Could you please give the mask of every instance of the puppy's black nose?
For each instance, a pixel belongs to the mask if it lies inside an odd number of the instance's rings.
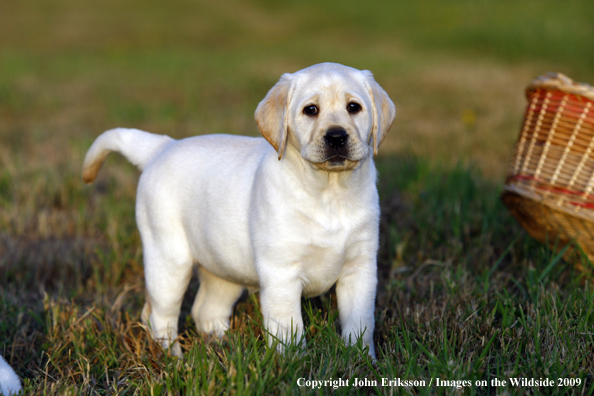
[[[348,139],[348,135],[346,131],[342,128],[330,128],[324,137],[328,145],[333,148],[337,149],[344,146]]]

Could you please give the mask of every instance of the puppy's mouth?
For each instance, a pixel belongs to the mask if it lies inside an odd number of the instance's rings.
[[[344,166],[345,163],[348,159],[346,157],[339,155],[335,155],[324,162],[326,162],[331,166]]]
[[[325,159],[321,162],[326,162],[332,165],[342,165],[346,161],[353,161],[350,151],[347,146],[342,146],[337,148],[331,147],[326,147],[325,154]]]
[[[361,161],[357,160],[352,160],[344,156],[340,155],[335,155],[322,162],[312,164],[316,169],[331,172],[339,172],[343,171],[352,170],[358,167]]]
[[[341,172],[356,169],[363,161],[369,153],[359,148],[345,145],[340,147],[332,147],[324,146],[307,150],[302,154],[303,158],[312,164],[315,169],[332,172]]]

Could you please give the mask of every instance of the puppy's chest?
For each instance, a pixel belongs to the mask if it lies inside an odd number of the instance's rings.
[[[301,272],[300,277],[303,288],[303,295],[306,297],[311,297],[319,295],[328,290],[336,281],[344,264],[345,254],[344,249],[340,250],[335,247],[331,247],[321,246],[317,244],[311,244],[303,249],[300,259],[301,263]]]
[[[356,238],[358,227],[353,224],[353,219],[349,222],[344,222],[339,219],[335,218],[324,223],[310,222],[302,228],[303,234],[298,247],[298,254],[302,272],[300,277],[303,285],[303,295],[309,297],[321,294],[328,290],[336,281],[346,261],[352,258],[350,248]]]

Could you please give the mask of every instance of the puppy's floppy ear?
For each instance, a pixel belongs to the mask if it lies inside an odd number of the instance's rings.
[[[255,112],[255,119],[261,134],[278,152],[278,159],[281,159],[285,148],[288,132],[288,110],[292,93],[291,74],[284,74],[277,83],[268,93],[264,99],[260,102]]]
[[[377,156],[378,152],[379,146],[387,134],[394,120],[396,112],[396,107],[387,94],[374,79],[373,74],[367,70],[363,70],[366,80],[365,80],[368,91],[372,100],[373,106],[372,112],[373,120],[372,133],[374,156]]]

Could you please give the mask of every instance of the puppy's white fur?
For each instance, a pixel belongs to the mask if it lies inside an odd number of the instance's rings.
[[[0,395],[5,395],[5,396],[18,394],[21,390],[21,383],[19,378],[16,374],[12,368],[4,359],[0,354]]]
[[[335,283],[343,337],[350,344],[361,336],[373,357],[374,303],[376,294],[379,207],[373,156],[390,127],[395,115],[395,107],[383,89],[375,82],[371,73],[332,63],[323,63],[282,77],[258,106],[255,117],[264,139],[221,135],[208,135],[178,140],[133,129],[113,129],[99,136],[85,157],[83,179],[92,182],[109,152],[118,151],[142,170],[137,193],[136,217],[143,243],[147,298],[142,317],[154,336],[176,355],[181,355],[180,346],[174,343],[182,298],[189,282],[194,264],[198,265],[200,286],[191,312],[198,330],[221,336],[228,328],[233,306],[245,288],[260,289],[262,312],[270,344],[276,338],[285,343],[301,339],[303,332],[300,298],[321,295]],[[308,115],[303,109],[315,105],[318,114]],[[344,138],[339,144],[329,134],[337,134]]]

